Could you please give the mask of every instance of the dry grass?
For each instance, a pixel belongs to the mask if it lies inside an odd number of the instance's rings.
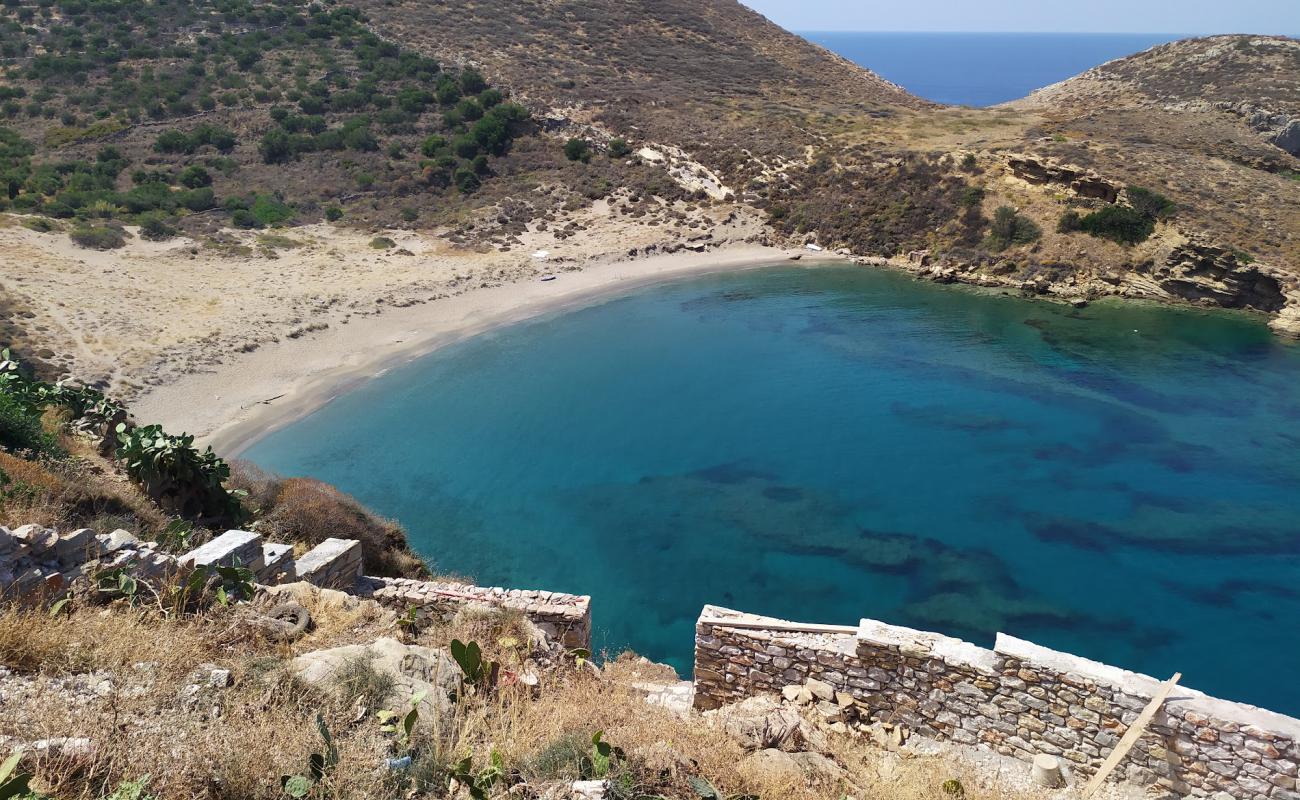
[[[70,456],[62,459],[27,458],[0,451],[0,473],[8,477],[0,487],[0,521],[11,528],[25,524],[39,524],[62,530],[88,526],[104,533],[120,527],[144,534],[157,531],[167,524],[168,518],[132,484],[118,473],[112,464],[99,456],[85,440],[62,434],[59,443]]]
[[[420,577],[428,573],[425,563],[408,547],[405,532],[399,524],[375,515],[350,496],[321,481],[305,478],[276,478],[245,462],[238,462],[233,469],[232,486],[249,492],[249,502],[261,515],[256,529],[269,539],[311,546],[330,536],[361,541],[366,574],[379,576]]]
[[[284,667],[294,653],[396,634],[394,616],[367,603],[339,605],[327,594],[312,603],[319,628],[292,646],[266,642],[241,623],[237,612],[218,609],[196,618],[168,619],[123,606],[78,608],[71,616],[53,619],[41,611],[0,610],[0,664],[17,674],[0,680],[0,736],[29,740],[62,736],[88,737],[95,743],[93,755],[77,758],[46,757],[32,766],[38,788],[60,798],[98,798],[123,781],[149,776],[148,792],[160,798],[281,798],[280,776],[305,773],[309,755],[322,749],[314,721],[319,712],[339,745],[340,762],[313,795],[325,798],[446,797],[447,768],[469,754],[480,769],[494,750],[503,756],[509,778],[497,784],[492,796],[533,797],[550,785],[579,778],[578,763],[596,731],[626,754],[616,762],[610,777],[632,796],[693,797],[686,778],[703,775],[725,792],[798,800],[851,795],[862,800],[939,800],[944,779],[961,778],[970,797],[1009,797],[938,757],[899,758],[847,737],[833,738],[831,755],[847,769],[843,784],[814,786],[746,772],[737,766],[745,756],[739,745],[694,716],[684,720],[645,703],[624,681],[646,674],[646,666],[628,660],[608,667],[600,677],[572,666],[544,674],[539,690],[509,686],[485,699],[461,699],[451,716],[436,726],[424,719],[415,738],[416,763],[402,781],[378,765],[395,751],[372,714],[357,717],[355,689],[383,693],[382,679],[351,687],[304,687]],[[518,621],[504,615],[467,615],[422,632],[419,642],[433,647],[472,633],[497,653]],[[232,669],[234,684],[230,689],[200,691],[194,703],[186,700],[192,673],[206,663]],[[70,701],[66,687],[86,686]]]

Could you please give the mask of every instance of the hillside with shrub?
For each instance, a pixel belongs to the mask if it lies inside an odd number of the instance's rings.
[[[531,114],[472,68],[442,63],[371,33],[364,15],[356,8],[279,2],[243,3],[182,0],[152,4],[71,1],[43,3],[7,3],[0,7],[4,84],[0,89],[0,209],[69,220],[85,247],[111,248],[119,241],[104,230],[137,223],[147,238],[167,239],[179,225],[194,231],[221,225],[258,228],[330,218],[399,223],[403,211],[453,204],[493,180],[517,142],[535,138]],[[564,162],[556,153],[539,164]]]
[[[34,377],[5,350],[0,355],[0,520],[12,527],[31,523],[66,530],[89,528],[105,532],[122,529],[140,538],[159,541],[167,552],[183,553],[230,527],[253,527],[268,539],[307,548],[330,536],[361,540],[367,574],[410,577],[428,574],[424,564],[409,548],[402,527],[373,514],[347,495],[316,480],[271,476],[248,464],[232,465],[209,449],[196,447],[193,436],[166,432],[156,425],[136,425],[125,407],[94,390],[65,383],[48,383]]]

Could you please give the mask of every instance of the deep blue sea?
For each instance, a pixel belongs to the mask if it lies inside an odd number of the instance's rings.
[[[395,369],[255,444],[248,457],[284,475],[312,475],[334,483],[407,526],[415,546],[441,569],[491,584],[592,594],[597,648],[634,650],[690,673],[694,622],[706,602],[805,622],[855,624],[863,617],[945,632],[991,647],[996,630],[1164,678],[1179,669],[1192,688],[1300,714],[1300,682],[1278,682],[1277,674],[1300,674],[1300,638],[1290,635],[1300,617],[1300,347],[1279,342],[1255,316],[1106,302],[1083,309],[921,282],[890,272],[849,267],[775,268],[661,284],[579,310],[495,330]]]
[[[1106,62],[1185,37],[1173,34],[928,33],[822,32],[799,32],[804,37],[900,85],[915,95],[940,103],[983,107],[1022,98],[1035,90],[1063,80]]]

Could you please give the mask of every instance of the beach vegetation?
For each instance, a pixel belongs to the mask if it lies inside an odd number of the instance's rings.
[[[85,225],[73,229],[70,234],[72,241],[81,247],[99,250],[109,250],[124,247],[126,243],[124,232],[120,228],[104,225]]]
[[[168,218],[157,211],[141,216],[140,225],[140,237],[150,241],[163,241],[173,238],[178,234],[178,230],[168,222]]]

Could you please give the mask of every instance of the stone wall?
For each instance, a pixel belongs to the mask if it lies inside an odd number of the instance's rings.
[[[545,591],[478,587],[469,585],[396,578],[370,578],[363,579],[357,591],[399,611],[415,608],[479,604],[519,610],[550,637],[561,642],[565,647],[591,649],[590,597]]]
[[[160,551],[156,543],[139,541],[123,529],[102,535],[86,528],[61,535],[51,529],[29,524],[11,531],[0,525],[0,599],[46,600],[63,594],[75,581],[92,579],[97,572],[122,566],[142,581],[153,583],[169,580],[203,566],[238,566],[252,570],[261,585],[300,581],[372,598],[403,613],[411,607],[487,605],[518,610],[554,640],[569,648],[590,648],[591,627],[590,597],[543,591],[478,587],[458,584],[362,576],[362,545],[354,540],[328,538],[294,561],[290,545],[264,542],[258,533],[232,530],[179,557]]]
[[[851,695],[873,721],[900,723],[927,737],[979,746],[1029,761],[1037,752],[1057,755],[1077,779],[1092,775],[1159,688],[1161,681],[999,634],[992,650],[943,636],[865,620],[855,629],[808,625],[805,631],[789,623],[708,606],[697,623],[695,657],[696,707],[706,709],[815,678]],[[1300,800],[1295,784],[1300,756],[1300,720],[1237,703],[1219,700],[1180,686],[1173,693],[1113,776],[1141,784],[1156,784],[1178,795],[1203,797],[1222,792],[1239,799]]]

